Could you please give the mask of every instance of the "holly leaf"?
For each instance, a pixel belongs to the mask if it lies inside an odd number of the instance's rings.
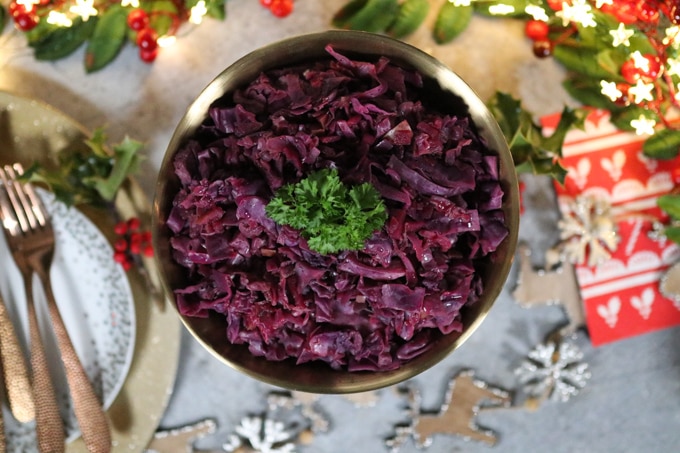
[[[568,131],[575,127],[583,127],[586,112],[579,110],[575,110],[565,107],[555,130],[549,135],[545,135],[542,127],[534,122],[531,114],[522,108],[520,101],[507,94],[499,92],[488,102],[489,109],[496,119],[508,143],[517,171],[548,175],[563,184],[567,173],[560,163],[563,143]]]
[[[92,34],[99,19],[95,16],[90,18],[86,21],[79,17],[75,18],[71,27],[63,27],[49,26],[43,28],[28,36],[28,43],[34,50],[34,55],[37,60],[52,61],[66,57],[83,45]]]
[[[86,71],[90,73],[98,70],[102,68],[112,61],[119,53],[127,39],[127,10],[118,4],[114,4],[101,15],[86,48],[85,57],[85,65]]]
[[[671,159],[677,157],[680,147],[680,131],[672,129],[664,128],[655,131],[655,134],[648,138],[643,145],[643,152],[645,156],[658,159]]]
[[[434,40],[439,44],[444,44],[450,42],[463,32],[468,26],[471,20],[474,11],[472,5],[462,6],[456,6],[453,2],[446,1],[442,5],[437,15],[434,26],[433,33]]]
[[[611,80],[613,75],[608,69],[600,64],[599,59],[600,50],[574,45],[559,45],[554,47],[553,52],[553,57],[567,69],[579,74],[580,77],[585,77]],[[618,75],[613,76],[618,78]]]
[[[332,24],[339,28],[372,32],[378,33],[385,32],[390,25],[394,22],[397,17],[399,9],[398,0],[352,0],[339,10],[332,18]]]
[[[672,219],[676,220],[680,220],[680,195],[674,194],[669,194],[657,197],[657,206],[669,215]]]
[[[177,5],[172,0],[156,0],[151,3],[151,10],[149,13],[150,21],[150,25],[156,32],[158,36],[162,36],[168,32],[174,24],[174,17],[177,17],[178,13]]]
[[[670,240],[676,243],[680,244],[680,227],[674,226],[669,226],[664,229],[664,235]]]
[[[207,16],[220,20],[226,19],[226,13],[225,0],[207,0],[206,2]]]
[[[429,11],[430,5],[429,0],[407,0],[400,4],[396,19],[388,28],[388,34],[396,38],[402,38],[411,34],[423,23]]]
[[[617,129],[624,131],[634,131],[634,127],[631,125],[631,121],[638,119],[641,115],[647,118],[651,118],[655,115],[651,111],[634,105],[630,105],[623,109],[612,111],[610,121],[614,124]]]
[[[52,190],[57,199],[70,206],[76,204],[87,204],[95,206],[104,206],[113,201],[118,190],[130,174],[137,170],[140,159],[139,152],[142,147],[141,143],[127,138],[119,144],[113,146],[112,151],[106,147],[106,136],[102,129],[97,129],[90,138],[84,141],[85,147],[60,152],[58,165],[49,168],[36,163],[27,169],[22,177],[23,180],[45,184]]]
[[[595,80],[577,77],[570,77],[563,82],[562,85],[570,96],[584,105],[592,107],[610,110],[616,110],[615,105],[606,96],[602,95],[599,83]]]
[[[129,175],[138,169],[140,159],[138,152],[142,149],[142,145],[139,141],[132,140],[126,136],[122,143],[113,146],[114,160],[109,173],[106,177],[96,176],[86,179],[84,182],[92,186],[105,201],[112,201],[120,187]]]

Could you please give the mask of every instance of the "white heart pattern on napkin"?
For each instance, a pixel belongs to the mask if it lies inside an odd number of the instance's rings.
[[[601,158],[601,164],[602,168],[608,172],[613,181],[617,181],[621,178],[622,174],[622,170],[626,162],[626,155],[624,151],[618,150],[613,154],[612,159],[606,158]]]
[[[609,299],[607,305],[598,305],[597,310],[598,314],[603,318],[606,323],[610,328],[614,328],[618,321],[618,316],[621,306],[621,299],[617,296],[612,297],[614,298]]]
[[[647,288],[642,292],[641,297],[633,296],[630,301],[632,306],[637,310],[643,319],[647,320],[651,314],[652,310],[652,305],[654,301],[655,296],[654,292],[652,288]]]

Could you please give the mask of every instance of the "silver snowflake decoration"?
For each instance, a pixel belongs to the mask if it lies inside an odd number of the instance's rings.
[[[583,264],[587,260],[589,266],[595,266],[610,258],[611,252],[615,251],[620,240],[609,202],[603,199],[587,196],[578,196],[567,208],[567,212],[563,212],[563,218],[557,223],[560,230],[561,248],[564,253],[572,263]]]
[[[284,423],[264,417],[253,416],[242,418],[240,425],[235,428],[236,433],[231,435],[228,442],[221,447],[228,452],[247,451],[261,453],[294,453],[295,449],[294,440],[297,434],[289,432]]]
[[[579,393],[591,376],[587,363],[582,363],[583,353],[574,345],[563,341],[558,345],[552,341],[544,344],[540,344],[530,352],[527,359],[514,371],[523,387],[524,392],[533,397],[541,399],[548,398],[559,401],[566,402],[573,396]]]

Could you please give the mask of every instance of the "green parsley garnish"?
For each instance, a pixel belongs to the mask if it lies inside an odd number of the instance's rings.
[[[368,182],[349,188],[342,183],[336,169],[324,169],[315,172],[297,183],[283,186],[277,192],[266,208],[267,214],[276,222],[300,230],[310,248],[322,254],[335,253],[345,250],[354,250],[363,249],[365,241],[378,229],[383,226],[387,218],[387,211],[378,191]]]

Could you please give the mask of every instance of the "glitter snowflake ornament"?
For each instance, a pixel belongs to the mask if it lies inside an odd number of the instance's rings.
[[[530,352],[527,359],[514,371],[523,387],[523,391],[530,396],[540,401],[549,398],[555,401],[566,402],[581,391],[592,374],[588,371],[588,364],[581,362],[584,354],[573,344],[566,342],[557,343],[549,342],[544,344],[540,344]]]
[[[611,207],[608,201],[590,196],[580,196],[567,206],[562,219],[557,223],[560,230],[561,248],[568,259],[574,264],[582,264],[587,261],[589,266],[595,266],[607,260],[616,249],[620,240],[614,219],[611,213]]]
[[[231,435],[228,442],[221,447],[227,452],[236,452],[243,453],[247,452],[268,453],[291,453],[295,452],[295,446],[294,441],[297,434],[289,431],[283,422],[273,420],[265,417],[251,416],[242,419],[240,425],[235,428],[235,434]]]

